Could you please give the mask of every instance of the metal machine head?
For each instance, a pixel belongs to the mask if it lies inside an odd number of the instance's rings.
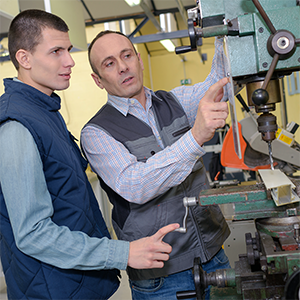
[[[198,38],[226,35],[228,43],[228,56],[231,66],[231,75],[237,85],[245,85],[247,90],[248,104],[255,107],[256,112],[263,114],[258,118],[258,130],[266,142],[270,142],[275,139],[277,128],[276,117],[270,112],[276,109],[276,103],[281,102],[280,80],[284,75],[289,75],[294,71],[300,70],[300,10],[299,1],[293,0],[280,1],[254,0],[197,0],[197,7],[188,11],[188,29],[191,46],[176,47],[177,54],[197,49],[197,42]]]

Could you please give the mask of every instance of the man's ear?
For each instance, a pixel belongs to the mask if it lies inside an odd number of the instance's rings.
[[[101,82],[101,80],[97,74],[96,73],[92,73],[91,75],[93,79],[97,86],[101,88],[102,89],[104,88]]]
[[[142,61],[140,53],[138,53],[138,58],[142,68],[143,71],[144,69],[143,61]]]
[[[30,56],[30,53],[27,51],[23,49],[19,49],[16,53],[15,55],[16,59],[18,62],[20,67],[21,67],[28,70],[31,68],[29,56]]]

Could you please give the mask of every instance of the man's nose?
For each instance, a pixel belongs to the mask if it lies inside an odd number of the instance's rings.
[[[123,73],[127,71],[128,71],[128,68],[129,70],[127,63],[122,60],[121,59],[118,63],[119,71],[119,73]]]
[[[75,63],[70,53],[68,51],[65,58],[65,66],[68,67],[74,67],[75,65]]]

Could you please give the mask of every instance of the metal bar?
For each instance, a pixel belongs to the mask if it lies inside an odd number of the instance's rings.
[[[124,33],[124,29],[122,25],[122,21],[121,20],[117,23],[119,23],[120,32]]]
[[[107,22],[111,22],[115,21],[133,19],[140,19],[145,17],[146,16],[145,13],[135,13],[137,14],[124,15],[116,17],[112,17],[95,19],[95,21],[93,21],[87,20],[85,23],[86,26],[90,26]],[[161,14],[170,13],[174,13],[178,12],[178,8],[169,8],[171,9],[166,9],[156,10],[153,14],[156,16]],[[186,10],[194,7],[196,5],[192,5],[184,7]]]
[[[87,6],[84,1],[85,0],[80,0],[84,7],[86,11],[90,17],[92,21],[96,21],[95,20],[89,10]]]
[[[276,30],[268,16],[265,11],[261,5],[258,0],[252,0],[255,6],[259,12],[266,24],[270,30],[273,35],[276,31]]]
[[[144,46],[148,55],[150,55],[150,52],[148,47],[146,43],[145,42]],[[138,27],[136,21],[137,20],[133,20],[135,24],[136,27]],[[150,20],[146,17],[146,19],[145,17],[146,21]],[[140,31],[140,35],[143,35],[141,33]],[[145,21],[144,19],[143,21]],[[141,25],[140,23],[139,25]]]
[[[186,10],[185,9],[183,5],[181,0],[175,0],[175,1],[177,4],[178,9],[184,22],[187,24],[187,19],[188,19]]]
[[[282,125],[285,130],[288,123],[287,107],[286,102],[286,98],[285,87],[284,78],[281,78],[281,82],[282,94],[282,100],[280,108],[281,108],[281,113]]]
[[[159,23],[152,12],[151,11],[149,7],[148,8],[147,4],[142,0],[141,1],[139,5],[144,11],[146,15],[152,22],[159,32],[162,31],[161,27]]]
[[[188,37],[188,30],[179,30],[181,31],[171,32],[162,32],[154,34],[141,36],[136,37],[132,37],[130,38],[133,43],[136,44],[151,42],[154,42],[166,39],[172,39]]]
[[[141,22],[138,26],[137,24],[137,26],[133,32],[129,35],[128,36],[129,39],[132,39],[135,34],[148,22],[149,18],[146,16]]]
[[[155,14],[156,10],[157,12],[156,6],[154,2],[154,0],[150,0],[152,6]]]
[[[277,63],[279,59],[279,54],[275,53],[275,54],[272,61],[269,69],[266,75],[265,79],[261,88],[262,89],[266,90],[267,88],[274,71],[276,67]]]

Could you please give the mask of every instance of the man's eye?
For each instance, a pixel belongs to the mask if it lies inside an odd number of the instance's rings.
[[[113,65],[113,62],[110,62],[106,64],[106,67],[109,67]]]

